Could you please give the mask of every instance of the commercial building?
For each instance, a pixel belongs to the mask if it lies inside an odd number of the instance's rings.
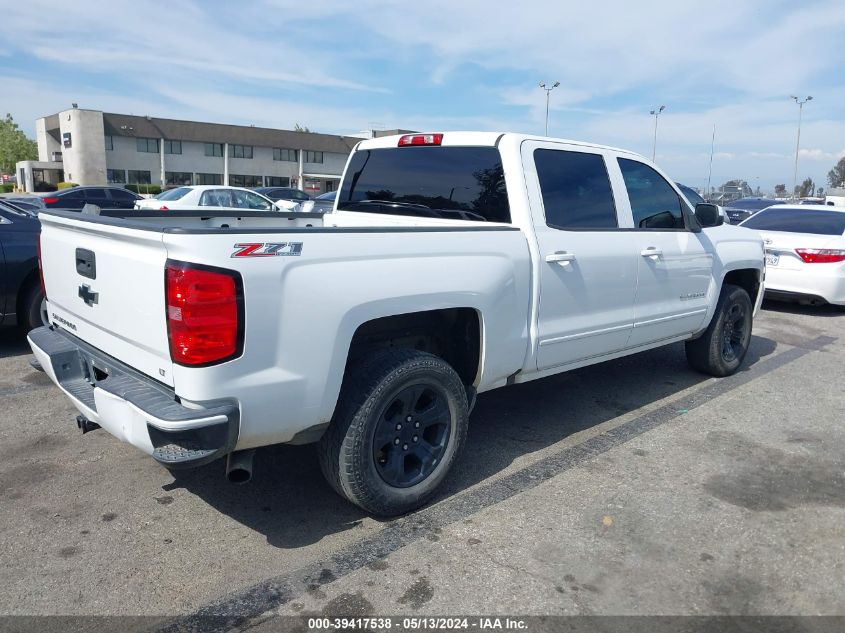
[[[27,191],[45,190],[63,181],[84,185],[158,184],[164,187],[195,184],[224,184],[249,187],[266,186],[294,186],[314,196],[337,188],[348,154],[361,138],[255,127],[208,123],[109,113],[73,107],[68,110],[38,119],[36,129],[39,161],[21,161],[17,165],[18,182]]]

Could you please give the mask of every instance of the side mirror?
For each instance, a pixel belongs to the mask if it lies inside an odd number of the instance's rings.
[[[718,205],[707,203],[698,203],[695,208],[695,215],[700,225],[704,228],[714,227],[724,224],[724,217],[720,214]]]

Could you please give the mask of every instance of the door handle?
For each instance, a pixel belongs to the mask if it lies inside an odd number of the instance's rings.
[[[547,263],[556,263],[562,266],[566,266],[575,260],[575,255],[564,251],[560,251],[547,255],[545,259]]]
[[[663,250],[656,247],[649,247],[641,251],[641,256],[646,257],[658,257],[663,255]]]

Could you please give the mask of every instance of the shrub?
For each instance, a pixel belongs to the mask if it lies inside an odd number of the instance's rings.
[[[78,186],[80,186],[76,183],[70,182],[59,182],[57,185],[57,189],[60,190],[71,188]]]
[[[128,184],[124,186],[127,189],[140,194],[146,194],[155,195],[160,194],[162,190],[160,185],[154,184]]]
[[[10,193],[14,191],[14,184],[10,183],[5,183],[7,184],[0,184],[0,192],[5,193]]]

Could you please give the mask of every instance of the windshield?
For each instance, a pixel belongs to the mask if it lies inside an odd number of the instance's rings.
[[[688,201],[692,205],[693,209],[697,204],[705,202],[704,198],[694,190],[687,186],[683,185],[679,183],[676,183],[679,188]]]
[[[180,199],[192,190],[188,187],[179,187],[174,189],[168,190],[163,192],[156,197],[157,200],[167,201],[171,201]]]
[[[845,212],[789,209],[782,209],[774,208],[762,211],[754,215],[740,225],[744,227],[759,230],[802,233],[837,236],[845,234]]]
[[[500,154],[496,148],[490,147],[425,147],[388,148],[358,151],[352,157],[338,195],[338,210],[344,210],[460,220],[510,222],[509,206]]]

